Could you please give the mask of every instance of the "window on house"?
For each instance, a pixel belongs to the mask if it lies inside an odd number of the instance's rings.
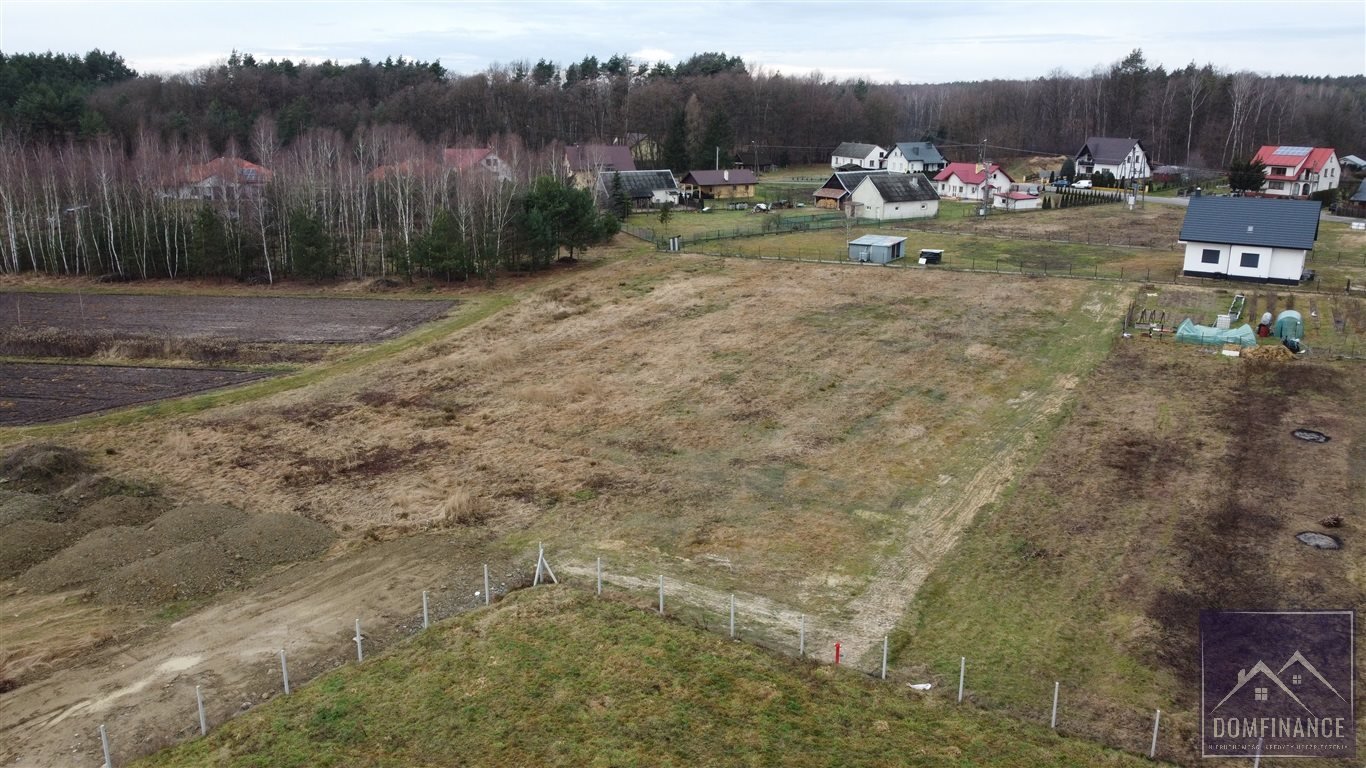
[[[1284,190],[1284,182],[1277,181],[1268,182],[1268,189],[1273,190]]]
[[[1217,249],[1203,249],[1202,254],[1201,262],[1205,264],[1218,264],[1220,260],[1220,251]]]
[[[1259,254],[1245,252],[1240,255],[1240,266],[1246,268],[1256,268],[1259,263]]]
[[[1254,692],[1256,701],[1268,701],[1268,688],[1264,687],[1255,687]]]
[[[1300,685],[1302,682],[1302,674],[1293,674],[1291,680],[1293,685]]]

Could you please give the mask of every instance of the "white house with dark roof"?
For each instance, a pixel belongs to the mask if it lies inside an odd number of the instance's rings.
[[[885,167],[892,173],[928,173],[932,175],[943,169],[948,162],[931,142],[898,142],[893,147],[887,157]]]
[[[877,174],[887,174],[887,170],[865,170],[861,171],[838,171],[832,174],[825,184],[813,193],[815,207],[827,209],[840,209],[848,211],[851,194],[867,176]]]
[[[885,167],[887,151],[877,145],[852,142],[844,142],[839,145],[834,152],[831,159],[831,168],[837,170],[849,166],[856,166],[862,169],[876,170]]]
[[[1308,252],[1312,250],[1317,237],[1321,207],[1317,201],[1278,201],[1252,197],[1207,197],[1191,197],[1180,234],[1180,241],[1185,245],[1184,274],[1188,276],[1221,278],[1292,285],[1299,284]]]
[[[1078,174],[1102,173],[1108,171],[1117,179],[1147,179],[1152,177],[1151,166],[1146,151],[1139,140],[1132,138],[1089,137],[1074,159]]]
[[[621,145],[585,144],[564,147],[563,168],[565,176],[571,180],[576,187],[586,189],[592,187],[599,173],[612,171],[631,172],[636,171],[633,155],[629,147]]]
[[[883,220],[894,220],[937,216],[939,205],[939,197],[933,186],[923,174],[917,173],[890,173],[868,174],[851,192],[850,207],[854,216]]]
[[[633,209],[646,209],[666,203],[678,204],[680,197],[680,190],[672,173],[668,170],[601,171],[597,178],[596,189],[599,199],[610,204],[615,178],[620,177],[621,186],[627,197],[631,200]]]
[[[1341,167],[1333,148],[1290,146],[1262,146],[1253,158],[1265,166],[1266,181],[1262,189],[1263,194],[1270,196],[1287,197],[1306,197],[1316,192],[1337,188],[1341,182]]]

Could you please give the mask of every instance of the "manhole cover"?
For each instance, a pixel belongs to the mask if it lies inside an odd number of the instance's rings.
[[[1298,439],[1311,442],[1324,443],[1328,442],[1332,438],[1322,433],[1314,430],[1304,429],[1297,429],[1292,431],[1292,436]]]
[[[1296,535],[1296,538],[1303,543],[1317,549],[1335,550],[1341,548],[1341,542],[1335,537],[1315,532],[1303,532]]]

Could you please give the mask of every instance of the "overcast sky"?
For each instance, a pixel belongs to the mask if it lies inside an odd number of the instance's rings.
[[[719,51],[742,56],[750,66],[790,74],[818,72],[835,79],[861,77],[877,81],[926,82],[1037,77],[1059,68],[1078,75],[1120,59],[1132,48],[1141,48],[1150,64],[1178,68],[1193,60],[1229,70],[1250,70],[1269,74],[1354,75],[1366,74],[1366,0],[1205,2],[1200,0],[1131,2],[758,2],[693,0],[689,2],[421,2],[410,0],[337,2],[180,0],[83,2],[0,0],[0,52],[84,52],[94,48],[118,52],[139,73],[178,73],[223,60],[234,49],[265,58],[350,61],[399,57],[441,61],[452,72],[473,73],[493,63],[546,58],[566,65],[587,55],[629,54],[634,61],[676,61],[696,52]]]

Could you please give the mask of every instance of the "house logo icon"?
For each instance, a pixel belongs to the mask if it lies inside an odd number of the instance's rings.
[[[1202,738],[1204,757],[1288,756],[1354,758],[1355,754],[1354,674],[1353,669],[1355,618],[1353,611],[1287,612],[1206,612],[1201,612],[1202,692]],[[1284,660],[1276,667],[1265,659]]]

